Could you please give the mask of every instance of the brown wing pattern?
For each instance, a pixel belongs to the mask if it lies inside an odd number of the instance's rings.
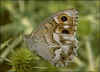
[[[39,26],[36,31],[32,32],[31,35],[30,35],[27,37],[26,38],[27,41],[29,46],[31,47],[28,47],[32,50],[30,51],[36,51],[38,54],[39,55],[43,57],[45,59],[51,62],[53,65],[58,66],[67,66],[69,62],[71,62],[73,58],[77,53],[76,50],[77,52],[77,41],[76,37],[77,25],[78,11],[74,9],[67,9],[69,10],[65,10],[57,13],[52,16],[43,23],[39,25]]]

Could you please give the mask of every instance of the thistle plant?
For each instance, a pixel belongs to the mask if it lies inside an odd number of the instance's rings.
[[[11,57],[10,58],[10,65],[12,66],[12,70],[15,72],[31,72],[34,70],[31,68],[35,66],[33,65],[35,65],[33,56],[30,51],[26,48],[22,49],[24,48],[22,48],[13,53]]]

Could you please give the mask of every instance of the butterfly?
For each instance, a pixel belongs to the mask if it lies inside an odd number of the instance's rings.
[[[37,27],[36,30],[35,30],[29,35],[25,36],[25,39],[29,47],[29,48],[32,52],[36,52],[37,54],[57,67],[62,67],[66,66],[71,62],[73,61],[74,56],[78,55],[77,54],[78,44],[77,35],[76,31],[77,32],[78,16],[78,11],[75,9],[68,9],[66,10],[65,10],[58,12],[54,14],[48,18]]]

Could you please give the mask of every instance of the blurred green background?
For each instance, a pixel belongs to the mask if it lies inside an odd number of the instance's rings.
[[[98,0],[89,0],[91,1],[82,0],[40,0],[0,0],[0,72],[86,72],[90,71],[95,72],[100,72],[100,1]],[[53,66],[46,61],[35,54],[35,53],[33,54],[29,51],[26,43],[24,42],[23,37],[24,34],[28,34],[33,30],[45,19],[50,16],[54,13],[59,11],[61,10],[68,9],[70,8],[75,8],[79,10],[79,17],[78,32],[79,47],[78,52],[78,56],[74,58],[74,63],[71,64],[67,67],[61,68],[57,68]]]

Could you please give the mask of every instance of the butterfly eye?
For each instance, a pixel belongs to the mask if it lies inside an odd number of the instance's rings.
[[[63,22],[67,21],[67,17],[66,16],[62,16],[61,19]]]

